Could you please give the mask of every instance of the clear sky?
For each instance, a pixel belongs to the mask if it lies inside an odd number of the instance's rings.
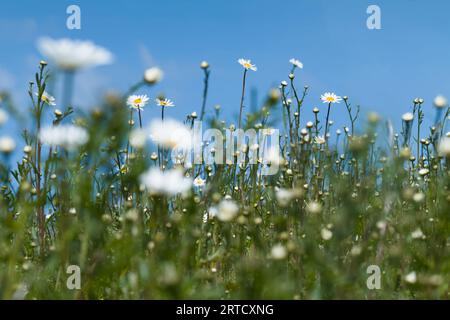
[[[242,69],[236,62],[241,57],[252,59],[259,71],[248,76],[248,88],[257,88],[261,99],[268,89],[287,79],[290,67],[288,60],[294,56],[304,62],[304,69],[298,72],[297,86],[307,84],[312,88],[306,102],[306,119],[312,117],[311,108],[320,105],[320,94],[327,91],[349,96],[354,104],[360,104],[363,110],[375,110],[383,115],[398,120],[409,108],[414,97],[423,97],[431,110],[431,101],[438,93],[450,97],[449,75],[450,65],[450,0],[339,0],[304,0],[290,1],[249,0],[141,1],[134,0],[94,1],[19,1],[1,1],[0,14],[0,89],[10,89],[22,108],[27,108],[26,88],[41,57],[36,48],[36,40],[42,36],[88,39],[109,49],[115,56],[114,64],[84,71],[77,75],[75,102],[83,106],[94,104],[104,91],[111,89],[123,91],[142,77],[144,68],[157,65],[165,71],[164,81],[154,89],[144,92],[153,96],[162,91],[178,105],[167,114],[180,119],[192,111],[200,111],[202,87],[202,72],[199,67],[200,60],[208,60],[212,68],[208,109],[219,103],[229,117],[238,114]],[[82,30],[67,30],[66,25],[66,6],[77,3],[81,8]],[[382,30],[369,30],[366,26],[367,6],[376,3],[381,9]],[[337,120],[347,119],[341,105],[332,111]],[[146,120],[158,115],[150,108],[145,113]],[[434,118],[434,113],[428,113],[428,118]]]

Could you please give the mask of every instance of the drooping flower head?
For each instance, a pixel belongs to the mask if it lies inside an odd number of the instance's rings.
[[[46,37],[45,37],[38,40],[38,48],[41,53],[56,64],[60,68],[64,70],[74,70],[101,65],[110,64],[113,59],[113,55],[106,49],[96,45],[90,41],[74,40],[66,38],[56,40]]]
[[[321,94],[321,99],[323,103],[340,103],[342,100],[342,98],[334,93],[327,92],[322,95]]]
[[[160,98],[156,99],[156,102],[158,106],[167,107],[172,107],[176,105],[169,99],[158,99]]]
[[[252,64],[251,61],[252,60],[249,60],[241,58],[241,59],[238,60],[239,65],[240,64],[247,70],[257,71],[257,69],[256,65]]]
[[[288,61],[293,65],[293,66],[298,68],[301,69],[303,68],[303,63],[298,60],[298,59],[293,58]]]
[[[142,110],[143,110],[143,107],[148,103],[149,99],[147,95],[132,95],[128,97],[127,101],[127,105],[131,108]]]

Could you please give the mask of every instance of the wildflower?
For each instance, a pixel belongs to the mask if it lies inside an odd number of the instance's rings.
[[[169,99],[156,99],[156,102],[158,106],[165,107],[172,107],[176,105]]]
[[[298,60],[294,58],[290,59],[289,61],[293,66],[298,68],[301,69],[303,68],[303,63]]]
[[[290,189],[278,188],[275,195],[277,200],[280,205],[280,206],[285,207],[294,199],[300,196],[301,194],[299,190],[295,189]]]
[[[283,159],[279,152],[279,148],[275,146],[271,146],[268,150],[264,150],[263,155],[263,163],[265,164],[277,166],[280,165]]]
[[[40,52],[54,62],[60,68],[64,70],[73,70],[101,65],[110,64],[113,59],[111,52],[104,48],[96,45],[90,41],[73,40],[65,38],[57,40],[46,37],[38,40],[38,48]]]
[[[89,137],[87,131],[83,128],[77,126],[71,125],[60,125],[58,126],[51,126],[43,128],[39,131],[39,138],[42,143],[53,146],[60,146],[65,148],[69,150],[72,150],[79,146],[83,145],[88,141]]]
[[[24,153],[28,154],[32,152],[32,146],[28,145],[25,145],[23,149]]]
[[[240,64],[247,70],[257,71],[257,67],[253,64],[252,65],[251,60],[247,60],[242,58],[238,60],[239,65]]]
[[[205,69],[209,68],[209,63],[206,61],[202,61],[200,64],[201,69]]]
[[[415,271],[413,271],[411,272],[405,276],[405,281],[411,284],[412,284],[416,283],[417,279],[417,276]]]
[[[320,145],[325,144],[326,141],[324,137],[322,136],[316,136],[315,138],[314,136],[314,141],[315,143]]]
[[[69,214],[74,215],[77,213],[76,208],[73,208],[73,207],[69,209]]]
[[[8,115],[4,110],[0,109],[0,125],[1,125],[5,124],[8,120]]]
[[[161,81],[163,77],[164,73],[163,72],[160,68],[156,67],[153,67],[146,70],[145,69],[144,76],[144,81],[148,83],[149,84],[155,84]]]
[[[413,120],[414,118],[414,117],[413,113],[408,112],[402,115],[402,120],[406,122],[409,122]]]
[[[441,95],[437,95],[434,100],[434,104],[436,108],[443,108],[447,106],[447,99],[443,96]]]
[[[307,204],[306,208],[307,212],[311,213],[312,214],[317,214],[321,212],[322,210],[322,206],[319,202],[313,201],[308,204]]]
[[[420,192],[413,194],[413,201],[417,203],[423,202],[423,201],[425,198],[425,194],[424,194]]]
[[[421,168],[423,169],[420,169],[418,173],[420,174],[418,175],[424,176],[428,174],[429,174],[429,169],[425,168]]]
[[[168,171],[162,171],[157,168],[152,168],[140,175],[140,180],[142,184],[146,187],[151,194],[159,194],[171,196],[182,193],[184,193],[190,189],[192,183],[191,179],[184,176],[182,171],[177,169],[173,169]]]
[[[150,138],[156,143],[168,148],[178,148],[186,150],[190,148],[192,144],[192,137],[190,129],[183,124],[175,120],[169,119],[163,121],[159,120],[153,120],[150,125]]]
[[[15,149],[16,145],[15,141],[12,138],[8,136],[2,136],[4,137],[0,137],[0,152],[7,154],[11,153]]]
[[[55,101],[56,101],[54,97],[49,94],[45,91],[42,93],[41,100],[47,104],[52,106],[56,105]],[[35,93],[36,96],[39,96],[39,93]]]
[[[379,113],[374,112],[370,112],[368,115],[368,119],[370,123],[375,124],[379,122],[380,118],[381,117],[377,114]]]
[[[443,137],[439,143],[438,147],[438,151],[439,155],[445,157],[450,158],[450,137]]]
[[[143,110],[143,107],[148,103],[149,99],[147,95],[132,95],[128,97],[127,101],[127,105],[131,108],[142,110]]]
[[[420,228],[417,229],[411,233],[411,237],[414,239],[421,239],[425,238],[425,236]]]
[[[147,134],[145,130],[138,128],[140,129],[134,129],[130,132],[130,136],[129,141],[130,141],[130,145],[135,148],[140,148],[140,149],[144,147],[146,142],[147,136]]]
[[[198,177],[194,179],[193,184],[193,185],[197,187],[201,187],[205,186],[205,183],[206,181],[200,177]]]
[[[321,95],[321,99],[323,103],[340,103],[342,100],[342,98],[334,93],[326,92],[325,94]]]
[[[237,204],[234,201],[230,200],[222,200],[219,204],[217,208],[217,218],[222,221],[227,222],[233,220],[238,213],[239,212],[239,208]]]
[[[280,81],[282,82],[280,83],[282,87],[286,87],[288,85],[287,81],[283,80],[284,81]]]
[[[321,235],[322,239],[326,241],[331,239],[333,235],[332,231],[331,231],[328,229],[327,228],[323,228],[321,231]]]
[[[275,260],[282,260],[286,258],[287,256],[287,251],[285,247],[281,244],[277,244],[273,246],[271,250],[271,258]]]

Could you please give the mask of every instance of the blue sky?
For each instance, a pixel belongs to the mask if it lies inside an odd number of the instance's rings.
[[[363,111],[374,110],[385,116],[398,120],[409,108],[414,97],[423,97],[431,110],[431,101],[438,93],[450,97],[449,75],[450,63],[450,21],[448,17],[450,2],[445,0],[342,0],[338,1],[324,0],[270,1],[266,0],[188,1],[138,1],[134,0],[96,1],[2,1],[0,13],[0,89],[10,89],[20,108],[27,109],[26,88],[41,57],[36,48],[36,40],[42,36],[88,39],[109,49],[115,56],[114,64],[84,71],[77,75],[75,103],[84,108],[95,103],[107,89],[123,91],[142,77],[144,68],[156,65],[165,71],[164,81],[147,93],[152,97],[161,92],[175,101],[177,107],[168,111],[167,115],[180,119],[192,111],[200,111],[202,87],[202,72],[199,67],[200,60],[208,60],[212,68],[208,109],[219,103],[228,117],[238,114],[242,69],[236,62],[239,57],[250,58],[259,68],[248,77],[248,88],[257,88],[261,100],[267,90],[287,78],[290,68],[288,61],[292,56],[304,62],[304,69],[297,73],[297,86],[309,85],[311,89],[305,105],[305,120],[312,118],[311,108],[320,105],[320,94],[327,91],[349,96],[354,104],[360,104]],[[66,6],[77,3],[81,8],[82,30],[68,30],[66,26]],[[382,30],[370,30],[366,28],[367,8],[371,3],[381,7]],[[340,122],[346,123],[343,106],[336,106],[331,115]],[[145,113],[145,121],[159,114],[150,108]],[[434,118],[434,113],[428,112],[428,118]]]

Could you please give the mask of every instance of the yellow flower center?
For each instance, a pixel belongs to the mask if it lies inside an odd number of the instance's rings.
[[[329,102],[334,102],[334,98],[332,97],[328,97],[325,99]]]
[[[138,98],[134,100],[134,104],[138,105],[139,104],[143,101],[142,100],[141,98]]]
[[[248,69],[249,69],[253,66],[249,63],[244,63],[244,67]]]

